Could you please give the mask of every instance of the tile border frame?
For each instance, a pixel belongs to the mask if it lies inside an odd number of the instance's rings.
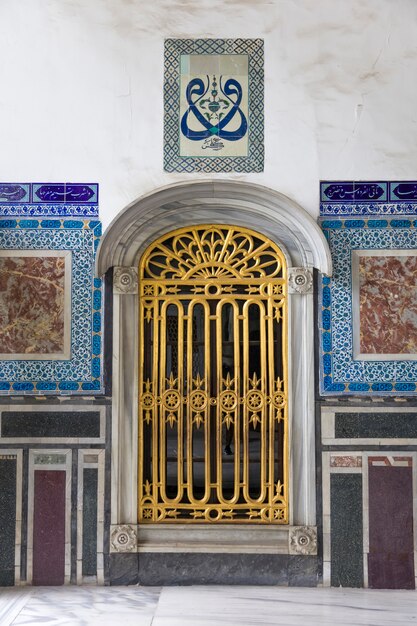
[[[264,39],[249,39],[245,38],[225,39],[206,38],[184,39],[166,38],[164,48],[164,171],[172,172],[262,172],[264,168]],[[249,155],[245,157],[182,157],[179,152],[180,66],[180,54],[248,54],[248,70],[249,92],[248,147]]]
[[[334,274],[332,278],[323,276],[319,290],[319,334],[320,338],[319,381],[320,396],[358,395],[375,396],[415,396],[417,392],[417,361],[412,359],[382,360],[364,360],[354,359],[352,337],[353,333],[352,280],[351,254],[353,250],[373,250],[382,254],[387,251],[398,250],[413,251],[417,249],[417,218],[397,219],[379,216],[381,219],[359,218],[320,219],[320,224],[329,243],[334,264]],[[337,316],[333,313],[337,308]],[[391,370],[396,373],[389,374]]]
[[[27,215],[11,219],[0,218],[0,234],[10,247],[3,247],[3,256],[7,255],[8,249],[13,253],[31,251],[35,254],[45,250],[70,252],[72,261],[71,290],[71,354],[69,359],[20,360],[16,357],[0,360],[5,372],[1,372],[0,385],[0,396],[25,395],[102,395],[104,391],[103,380],[103,297],[102,280],[94,275],[94,261],[101,234],[101,222],[97,219],[69,219],[65,213],[67,206],[60,206],[61,212],[57,219],[29,219]],[[84,369],[86,373],[67,376],[68,365],[75,359],[80,370],[80,355],[74,354],[74,324],[78,324],[77,333],[83,335],[84,350],[89,350],[89,357],[84,356]],[[88,307],[88,330],[84,328],[83,322],[78,312],[79,307]],[[89,266],[91,286],[85,285],[81,270],[84,264]],[[41,362],[43,371],[48,367],[52,374],[39,376],[37,372],[40,366]]]

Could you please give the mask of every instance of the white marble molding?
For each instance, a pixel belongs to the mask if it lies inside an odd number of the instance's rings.
[[[161,235],[181,227],[203,224],[227,224],[250,228],[268,237],[279,246],[285,256],[288,267],[303,268],[310,276],[313,267],[330,276],[332,271],[330,252],[322,232],[310,215],[289,198],[277,192],[258,185],[225,180],[183,183],[161,189],[138,200],[121,212],[104,234],[97,255],[97,275],[102,276],[110,267],[116,267],[119,274],[137,267],[141,256],[148,246]],[[111,525],[136,524],[137,516],[138,348],[138,297],[135,293],[121,292],[119,286],[113,292],[113,369]],[[289,297],[289,389],[290,511],[290,525],[311,526],[316,525],[314,402],[313,292],[310,288],[302,296],[297,292]],[[236,543],[241,544],[238,530],[222,526],[222,534],[233,536]],[[147,538],[152,543],[158,540],[157,535],[152,539],[147,530]]]

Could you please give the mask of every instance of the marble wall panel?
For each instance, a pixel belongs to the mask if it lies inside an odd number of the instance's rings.
[[[353,251],[358,258],[352,272],[358,271],[357,279],[359,310],[358,348],[361,359],[372,354],[374,359],[384,357],[399,358],[417,353],[417,253],[412,251],[376,253],[361,251]]]
[[[15,561],[16,517],[17,479],[17,460],[16,456],[8,455],[2,455],[0,449],[0,556],[0,587],[5,586],[13,586],[15,583]]]
[[[66,311],[70,312],[70,253],[62,250],[62,253],[45,251],[34,255],[30,251],[14,252],[0,251],[0,360],[9,357],[24,359],[40,358],[40,354],[47,358],[69,358],[70,338],[69,316],[66,316]]]
[[[99,438],[101,434],[101,412],[85,410],[79,412],[73,411],[53,411],[49,406],[47,411],[0,411],[0,438],[20,438],[24,439],[43,438]]]
[[[368,458],[369,500],[369,542],[368,565],[368,583],[370,588],[389,589],[415,589],[414,570],[413,506],[412,471],[411,457],[380,457],[376,456]]]
[[[332,433],[336,439],[340,438],[344,439],[360,439],[364,438],[381,439],[417,439],[417,412],[413,411],[405,413],[399,410],[391,409],[392,412],[382,412],[378,411],[372,412],[344,412],[342,409],[335,413],[334,420],[334,433]]]
[[[34,500],[33,523],[33,568],[32,581],[34,585],[63,585],[65,580],[65,533],[66,501],[66,471],[34,470]]]
[[[406,430],[410,424],[406,422],[416,418],[414,407],[369,407],[327,406],[322,408],[322,463],[319,469],[322,479],[323,579],[324,585],[360,586],[385,589],[412,589],[416,588],[417,536],[416,506],[417,502],[417,474],[416,470],[417,440],[403,437],[404,430],[396,440],[391,430],[378,430],[386,415],[391,428],[393,420],[400,423],[404,417]],[[376,418],[370,432],[366,430],[366,420],[371,420]],[[339,431],[347,417],[347,431]],[[402,446],[398,448],[389,448],[387,444]],[[340,416],[340,424],[337,428],[337,420]],[[343,439],[343,434],[351,437]]]
[[[97,519],[98,497],[98,469],[92,468],[85,468],[83,471],[83,495],[82,548],[82,576],[97,576]],[[90,459],[85,458],[86,462]]]
[[[183,585],[192,584],[289,585],[297,586],[297,581],[301,584],[309,582],[308,586],[315,586],[317,579],[317,562],[316,557],[302,557],[286,555],[256,554],[160,553],[139,553],[139,583],[147,585]],[[300,565],[300,559],[304,559],[305,569]],[[299,571],[304,569],[304,577]],[[111,555],[121,557],[127,555]]]
[[[362,508],[362,475],[355,473],[348,474],[331,474],[330,481],[331,527],[331,586],[358,587],[363,587],[363,531]]]

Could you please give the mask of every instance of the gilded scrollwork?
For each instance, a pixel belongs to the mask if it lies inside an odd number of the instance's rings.
[[[199,226],[165,235],[149,248],[142,258],[139,269],[141,295],[139,300],[141,343],[139,414],[140,477],[139,482],[139,519],[141,523],[159,522],[288,524],[288,497],[286,343],[284,336],[287,322],[286,295],[287,285],[285,259],[279,249],[265,237],[243,228],[224,226]],[[255,488],[251,463],[260,468]]]
[[[168,280],[183,280],[200,278],[204,280],[212,278],[219,279],[261,278],[266,276],[270,278],[279,276],[282,268],[281,260],[272,247],[269,241],[243,229],[235,229],[228,227],[213,226],[191,229],[183,229],[171,236],[166,236],[157,241],[150,251],[145,254],[144,262],[145,270],[144,278],[148,278]]]

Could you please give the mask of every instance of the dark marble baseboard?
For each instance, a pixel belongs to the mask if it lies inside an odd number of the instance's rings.
[[[236,585],[273,585],[317,587],[318,575],[317,557],[310,556],[258,554],[190,553],[142,553],[138,554],[110,554],[110,580],[112,585],[126,585],[139,584],[153,586],[166,585],[208,585],[213,584]]]

